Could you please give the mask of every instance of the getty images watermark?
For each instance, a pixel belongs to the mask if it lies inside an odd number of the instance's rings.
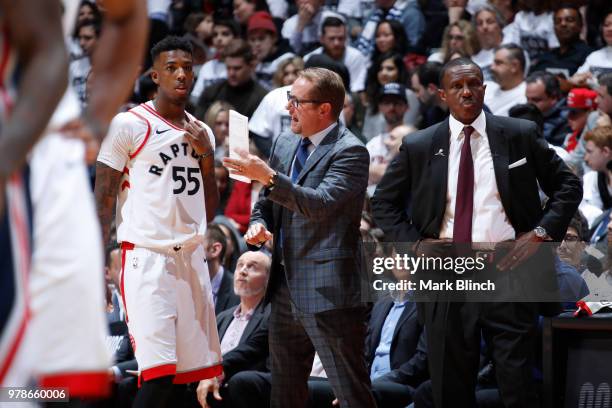
[[[546,242],[535,245],[528,250],[533,254],[520,263],[509,262],[513,243],[499,243],[458,244],[438,241],[413,243],[364,243],[365,263],[362,292],[365,301],[375,301],[385,295],[407,294],[416,301],[507,302],[576,302],[576,294],[581,293],[581,287],[567,287],[567,285],[580,285],[582,281],[565,279],[568,268],[559,257],[559,244]],[[609,270],[607,250],[597,259],[592,258],[588,261],[590,270]]]

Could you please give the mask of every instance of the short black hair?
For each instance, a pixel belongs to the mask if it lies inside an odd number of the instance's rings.
[[[547,96],[557,98],[562,98],[562,93],[559,80],[556,76],[548,72],[544,71],[537,71],[530,74],[526,79],[526,83],[534,83],[538,81],[542,82],[545,88],[545,92]]]
[[[226,236],[218,225],[213,223],[207,225],[206,231],[206,235],[210,243],[220,243],[222,247],[219,258],[222,264],[225,255],[227,244]]]
[[[578,209],[570,221],[568,228],[573,227],[576,231],[580,241],[586,241],[589,237],[589,233],[588,222],[580,210]]]
[[[243,58],[246,63],[249,64],[255,60],[255,56],[248,42],[242,39],[236,39],[229,43],[229,44],[224,50],[222,54],[222,58]]]
[[[346,23],[341,19],[337,17],[333,16],[328,16],[330,17],[325,18],[321,26],[321,35],[325,35],[325,29],[328,27],[341,27],[346,26]]]
[[[78,37],[80,30],[84,27],[89,27],[89,26],[93,27],[95,33],[97,38],[101,37],[100,36],[101,30],[101,23],[99,20],[93,19],[89,18],[91,19],[86,19],[78,23],[75,30],[76,36]]]
[[[511,107],[508,113],[508,117],[523,119],[528,120],[534,122],[537,126],[540,136],[543,129],[544,119],[543,115],[539,109],[535,105],[530,103],[525,104],[518,104]]]
[[[438,89],[440,86],[440,74],[443,67],[442,63],[434,62],[426,62],[418,67],[414,72],[418,77],[419,83],[424,87],[426,87],[430,84],[434,84]]]
[[[461,57],[452,60],[448,62],[441,68],[438,79],[439,83],[439,87],[443,87],[443,80],[447,72],[451,69],[458,66],[468,65],[476,67],[480,75],[480,78],[484,80],[484,76],[480,67],[474,62],[469,58],[465,57]]]
[[[176,50],[180,50],[184,51],[189,54],[193,55],[193,48],[191,42],[187,39],[182,37],[174,36],[168,36],[158,42],[152,47],[151,51],[151,55],[153,62],[163,52],[171,51]]]
[[[566,9],[571,9],[575,11],[577,15],[577,19],[580,25],[584,24],[583,23],[582,15],[578,7],[574,4],[566,2],[564,2],[554,7],[553,18],[553,23],[554,21],[554,17],[559,10]]]
[[[515,43],[506,43],[508,44],[503,44],[495,48],[494,51],[495,53],[501,49],[505,49],[509,51],[510,57],[512,59],[518,60],[520,64],[522,70],[525,71],[526,63],[525,55],[523,48],[519,45]]]
[[[237,38],[241,36],[241,31],[240,26],[238,22],[232,19],[215,19],[213,28],[214,30],[214,26],[223,26],[229,28],[233,35]]]
[[[607,90],[608,94],[612,96],[612,73],[604,73],[598,77],[598,82],[600,86],[605,86]]]

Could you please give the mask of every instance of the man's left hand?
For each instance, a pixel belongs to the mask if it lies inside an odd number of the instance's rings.
[[[227,157],[223,159],[224,166],[231,172],[237,175],[243,176],[261,183],[266,186],[271,176],[274,172],[265,162],[255,155],[250,154],[246,151],[241,149],[235,149],[238,156],[237,158],[231,158]]]
[[[210,392],[212,392],[215,399],[220,401],[222,398],[219,393],[220,384],[217,378],[213,378],[211,379],[201,380],[199,383],[196,391],[197,395],[198,401],[203,408],[208,408],[209,406],[207,403],[207,397]]]
[[[543,240],[537,236],[533,230],[520,236],[515,242],[513,247],[510,251],[499,263],[497,267],[501,271],[513,270],[537,252]]]
[[[202,155],[208,153],[212,153],[213,149],[207,132],[203,125],[198,121],[189,121],[185,127],[186,132],[185,134],[192,147],[197,155]]]

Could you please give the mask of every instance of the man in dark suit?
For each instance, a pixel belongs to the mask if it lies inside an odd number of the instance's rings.
[[[204,245],[206,252],[206,258],[208,266],[212,292],[215,305],[215,314],[218,315],[222,312],[232,307],[237,305],[240,301],[239,297],[235,294],[233,289],[234,275],[223,267],[223,260],[225,256],[227,243],[225,235],[218,224],[209,224],[206,231]]]
[[[373,210],[378,225],[385,231],[388,240],[406,242],[429,241],[428,246],[443,240],[466,244],[482,242],[491,243],[510,241],[505,246],[507,251],[496,266],[510,277],[530,276],[543,280],[549,287],[556,288],[554,270],[536,270],[530,267],[535,259],[549,258],[552,266],[552,251],[540,243],[545,240],[560,241],[582,197],[581,183],[538,135],[535,125],[527,121],[493,116],[482,112],[485,88],[481,69],[469,59],[460,58],[449,62],[442,70],[440,96],[451,112],[449,119],[405,138],[398,155],[388,168],[373,198]],[[429,365],[436,407],[473,407],[480,347],[481,331],[492,350],[501,396],[506,407],[522,408],[536,406],[531,368],[535,346],[534,334],[539,304],[520,302],[452,302],[440,300],[422,304],[423,318],[427,332]],[[538,183],[549,199],[543,210],[538,195]]]
[[[371,313],[366,340],[366,360],[372,383],[372,392],[379,407],[392,408],[404,408],[411,402],[414,391],[421,383],[428,378],[427,363],[426,338],[423,326],[418,320],[416,304],[404,297],[404,293],[395,292],[392,296],[386,296],[376,302]],[[329,406],[335,398],[327,380],[313,381],[309,381],[310,407],[320,407]]]
[[[271,407],[304,407],[307,400],[307,381],[316,349],[341,407],[374,407],[363,351],[366,328],[366,309],[360,291],[360,276],[362,269],[362,254],[359,224],[367,184],[369,156],[363,144],[349,131],[338,123],[338,119],[343,106],[345,91],[340,77],[334,72],[321,68],[309,68],[300,73],[289,94],[287,108],[291,117],[291,133],[281,134],[272,145],[269,165],[244,151],[239,159],[224,159],[226,166],[233,172],[261,182],[265,186],[251,216],[251,223],[245,237],[248,244],[260,244],[274,237],[272,273],[266,297],[272,302],[269,334],[272,380]]]
[[[203,402],[207,401],[210,406],[217,407],[226,406],[227,384],[234,374],[244,370],[267,370],[266,365],[268,354],[268,321],[270,313],[270,307],[262,303],[270,271],[271,260],[265,253],[248,251],[241,255],[237,262],[237,266],[234,275],[233,290],[239,297],[241,303],[220,313],[217,317],[217,324],[223,358],[223,375],[224,386],[217,395],[216,379],[200,381],[197,392],[200,403],[204,406]],[[222,397],[223,404],[212,399],[217,397]],[[208,395],[209,391],[213,391],[213,396]]]

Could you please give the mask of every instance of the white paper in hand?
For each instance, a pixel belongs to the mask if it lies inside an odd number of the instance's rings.
[[[236,149],[241,149],[248,152],[249,151],[248,128],[248,117],[247,117],[233,110],[229,110],[229,158],[239,158],[240,156],[236,153]],[[247,183],[251,183],[251,180],[243,176],[237,175],[234,173],[230,173],[230,178]]]

